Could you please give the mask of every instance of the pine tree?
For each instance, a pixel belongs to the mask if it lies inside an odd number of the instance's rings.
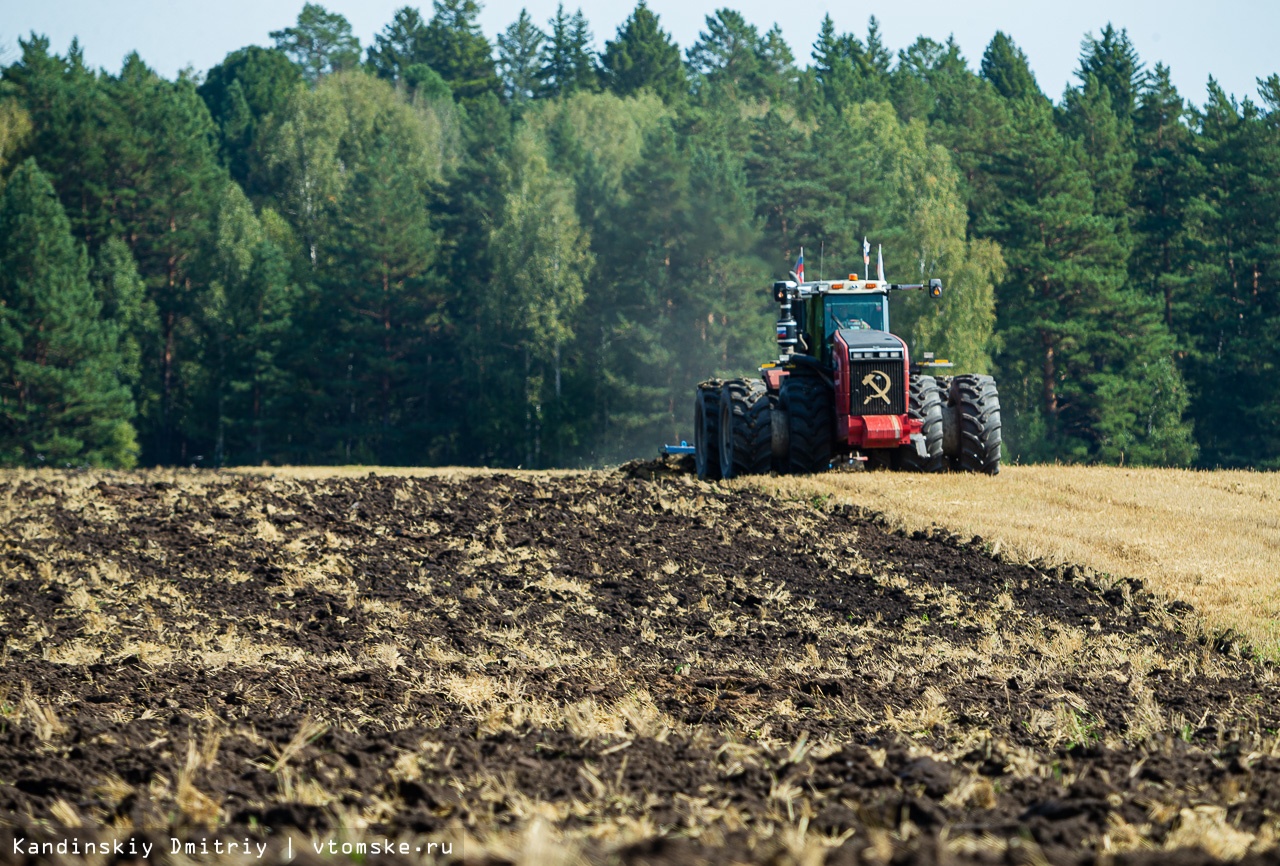
[[[25,154],[38,154],[43,170],[55,185],[76,237],[93,248],[113,234],[111,211],[106,203],[114,193],[107,178],[113,162],[103,132],[119,123],[119,114],[104,91],[98,76],[85,66],[79,44],[74,39],[65,59],[50,53],[48,37],[34,35],[28,40],[20,40],[21,58],[0,74],[23,114],[30,120],[30,134],[24,137],[26,146],[8,158],[19,159]]]
[[[1168,67],[1157,65],[1141,92],[1134,122],[1138,156],[1134,167],[1132,188],[1134,247],[1130,265],[1131,278],[1160,301],[1166,326],[1176,335],[1183,352],[1191,347],[1198,313],[1211,302],[1203,288],[1210,280],[1195,272],[1206,260],[1205,226],[1210,217],[1204,198],[1206,173],[1197,151],[1195,134],[1189,124],[1190,111],[1172,83]]]
[[[620,96],[634,95],[643,89],[651,90],[668,104],[683,99],[687,91],[687,83],[679,49],[668,34],[661,29],[658,18],[642,0],[620,27],[615,39],[606,43],[602,61],[602,78],[607,87]]]
[[[567,16],[561,3],[550,23],[550,31],[542,52],[542,65],[539,72],[542,94],[550,96],[565,96],[581,90],[592,91],[598,89],[599,77],[594,52],[591,47],[593,38],[581,9],[571,17]]]
[[[1280,104],[1276,80],[1259,81],[1263,107],[1246,100],[1237,105],[1212,78],[1201,124],[1206,176],[1207,230],[1211,243],[1204,256],[1209,261],[1194,272],[1214,290],[1195,311],[1193,326],[1198,350],[1189,357],[1188,376],[1192,384],[1192,409],[1208,465],[1274,467],[1280,443],[1280,387],[1272,361],[1258,347],[1269,346],[1280,332],[1280,277],[1274,264],[1280,252]]]
[[[262,198],[271,193],[273,184],[262,159],[263,143],[260,137],[266,134],[271,122],[282,117],[295,90],[303,79],[298,67],[279,51],[250,46],[228,54],[223,62],[209,70],[197,91],[207,107],[218,130],[220,156],[231,176],[251,198]]]
[[[144,386],[152,395],[142,402],[155,412],[138,420],[149,459],[164,463],[185,462],[196,454],[188,449],[190,436],[202,437],[202,419],[192,414],[192,391],[183,371],[193,370],[201,349],[192,323],[205,285],[200,278],[203,251],[207,247],[219,197],[229,179],[216,158],[216,133],[208,111],[189,78],[167,83],[134,55],[127,58],[119,76],[104,81],[104,90],[113,107],[112,125],[102,133],[110,160],[101,182],[110,195],[99,206],[110,215],[110,228],[128,244],[159,315],[162,345],[144,373]]]
[[[130,420],[135,409],[117,373],[121,361],[116,324],[100,318],[101,307],[90,284],[86,251],[72,237],[69,223],[51,184],[31,158],[14,170],[0,199],[0,354],[0,461],[6,465],[57,466],[84,464],[127,467],[134,464],[139,449]]]
[[[284,52],[299,66],[306,81],[313,85],[326,75],[358,65],[360,54],[360,42],[352,33],[350,23],[342,14],[328,12],[322,5],[308,2],[304,6],[294,26],[269,33],[277,49]]]
[[[130,388],[139,416],[148,416],[154,407],[148,404],[154,395],[143,385],[143,371],[154,366],[160,353],[160,328],[155,304],[147,298],[146,288],[127,244],[119,238],[110,238],[100,247],[92,268],[91,277],[103,320],[113,323],[118,331],[119,364],[117,371],[121,383]]]
[[[1117,31],[1109,24],[1103,29],[1100,39],[1096,39],[1090,34],[1086,35],[1081,48],[1080,66],[1077,73],[1082,82],[1087,82],[1092,76],[1110,95],[1110,105],[1116,115],[1126,121],[1130,121],[1136,108],[1139,88],[1144,76],[1143,65],[1125,30]]]
[[[423,36],[424,61],[446,81],[459,100],[476,99],[487,93],[497,93],[500,88],[490,45],[477,23],[480,7],[476,0],[434,0],[434,12]]]
[[[706,30],[699,34],[699,40],[688,51],[688,64],[697,81],[718,85],[717,92],[730,98],[759,95],[763,88],[763,62],[764,44],[756,28],[748,23],[738,12],[723,8],[715,14],[706,17]]]
[[[775,23],[763,38],[760,53],[764,90],[771,100],[786,104],[796,102],[799,73],[795,66],[795,57],[782,35],[781,29]]]
[[[864,49],[860,41],[850,34],[836,35],[834,23],[829,14],[824,17],[818,37],[813,46],[813,70],[827,106],[838,113],[858,99],[862,86],[860,70],[863,64]]]
[[[199,314],[206,349],[202,365],[201,393],[193,402],[214,420],[206,426],[213,466],[255,463],[283,456],[284,391],[288,377],[281,365],[282,339],[289,333],[295,292],[290,282],[286,261],[242,191],[233,183],[227,185],[217,217],[214,248],[209,265],[210,285]]]
[[[1068,136],[1080,142],[1085,159],[1084,166],[1092,181],[1095,211],[1113,220],[1123,255],[1127,260],[1132,248],[1129,226],[1130,218],[1129,203],[1133,182],[1133,168],[1137,158],[1133,145],[1132,122],[1128,113],[1117,113],[1113,107],[1110,92],[1091,73],[1080,90],[1068,90],[1064,102],[1061,125]]]
[[[997,32],[986,49],[981,62],[981,76],[993,85],[998,93],[1007,99],[1015,100],[1042,95],[1024,52],[1002,30]]]
[[[498,68],[503,84],[503,92],[508,100],[517,104],[526,102],[538,95],[541,75],[540,59],[548,37],[533,23],[526,10],[522,9],[518,18],[498,39]]]
[[[338,332],[333,344],[335,368],[350,371],[338,392],[357,411],[344,419],[343,457],[393,464],[417,461],[421,441],[418,437],[424,428],[418,388],[413,387],[413,372],[423,347],[427,326],[443,314],[433,266],[438,252],[438,240],[432,228],[427,190],[401,148],[404,144],[387,135],[376,142],[347,196],[328,288]]]
[[[978,229],[1001,244],[1009,272],[997,293],[998,324],[1004,345],[999,361],[1006,416],[1006,441],[1016,453],[1032,459],[1102,460],[1134,462],[1189,463],[1196,449],[1182,415],[1187,395],[1170,360],[1174,344],[1150,298],[1126,285],[1126,252],[1117,238],[1115,219],[1097,213],[1083,147],[1064,138],[1054,126],[1050,105],[1035,98],[1015,102],[1008,150],[994,155],[990,169],[999,194]]]
[[[403,78],[406,70],[413,65],[426,62],[425,42],[427,26],[417,9],[407,6],[395,11],[393,18],[375,38],[374,43],[366,51],[366,67],[379,77],[392,81],[397,81]]]

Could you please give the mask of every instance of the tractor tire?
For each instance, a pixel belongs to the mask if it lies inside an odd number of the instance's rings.
[[[951,467],[960,471],[995,475],[999,473],[1001,452],[1001,422],[999,398],[995,380],[989,376],[969,374],[952,377],[947,404],[944,410],[944,452],[951,461]]]
[[[834,395],[830,386],[818,376],[796,372],[788,376],[781,385],[780,408],[787,421],[789,433],[787,468],[789,472],[799,474],[823,472],[829,468],[834,451]]]
[[[719,457],[721,477],[726,479],[751,474],[768,474],[772,461],[772,433],[770,400],[764,383],[759,380],[734,379],[724,382],[720,392],[719,421]]]
[[[911,376],[910,382],[908,416],[922,421],[922,431],[928,456],[921,457],[914,443],[897,448],[897,460],[898,468],[905,471],[932,473],[944,471],[949,467],[943,449],[944,422],[943,417],[944,395],[934,376],[924,375]]]
[[[695,441],[695,466],[697,477],[702,480],[716,480],[720,478],[719,437],[720,399],[723,381],[714,379],[700,383],[696,388],[695,399],[694,435]]]

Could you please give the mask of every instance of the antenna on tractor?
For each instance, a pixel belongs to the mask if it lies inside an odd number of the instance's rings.
[[[824,240],[820,242],[820,256],[819,277],[819,281],[822,281],[823,277],[823,264],[824,256],[825,242]]]

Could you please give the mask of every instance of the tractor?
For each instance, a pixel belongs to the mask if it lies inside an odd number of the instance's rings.
[[[914,364],[905,341],[890,332],[888,296],[898,290],[921,290],[939,298],[944,287],[936,278],[922,284],[896,284],[850,276],[847,280],[803,282],[792,280],[774,282],[771,292],[780,309],[777,325],[778,360],[761,365],[759,378],[711,379],[696,387],[694,460],[698,477],[710,480],[776,471],[786,473],[821,473],[834,465],[926,472],[957,471],[998,474],[1001,454],[1000,404],[995,381],[990,376],[970,374],[939,376],[934,373],[952,365],[927,354]]]

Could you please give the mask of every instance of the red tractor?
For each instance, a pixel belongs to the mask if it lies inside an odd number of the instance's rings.
[[[888,293],[899,290],[926,290],[935,298],[942,294],[941,280],[904,285],[851,277],[846,281],[774,282],[772,294],[780,306],[777,334],[779,360],[762,365],[759,379],[708,380],[697,386],[695,402],[695,463],[700,479],[727,478],[770,471],[808,473],[825,471],[838,461],[881,468],[928,472],[952,470],[996,474],[999,470],[1001,446],[1000,406],[996,385],[992,377],[972,374],[940,377],[922,371],[951,366],[926,355],[923,364],[913,364],[905,341],[889,332]]]

